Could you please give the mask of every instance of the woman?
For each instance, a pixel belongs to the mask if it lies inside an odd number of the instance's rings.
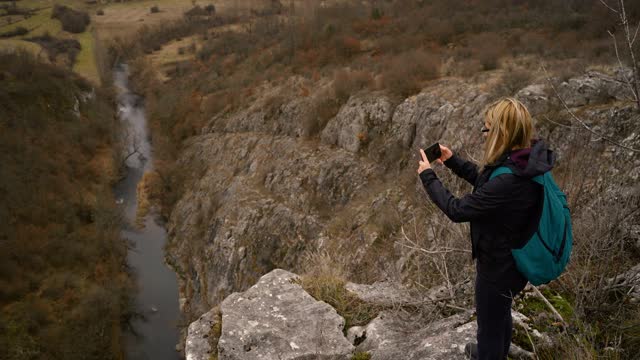
[[[485,137],[484,164],[482,170],[472,162],[463,160],[446,147],[440,145],[442,156],[435,162],[442,163],[456,174],[473,185],[473,192],[461,198],[454,197],[443,185],[431,167],[423,150],[419,150],[423,159],[419,163],[418,173],[426,191],[434,203],[454,222],[470,222],[472,246],[472,258],[476,260],[475,300],[478,326],[477,344],[467,344],[466,353],[471,359],[506,359],[511,339],[512,329],[511,306],[513,297],[525,287],[527,281],[517,269],[510,249],[522,247],[536,230],[542,206],[543,187],[530,179],[552,169],[556,155],[541,141],[532,140],[533,131],[530,114],[523,104],[512,98],[505,98],[492,103],[484,113],[484,125],[481,130]],[[492,171],[500,166],[508,166],[514,174],[503,174],[489,180]]]

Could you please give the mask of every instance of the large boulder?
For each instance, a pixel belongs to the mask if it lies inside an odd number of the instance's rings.
[[[226,298],[221,304],[222,320],[222,331],[218,346],[220,360],[280,359],[284,360],[307,359],[351,359],[354,348],[344,336],[342,330],[346,322],[330,305],[314,299],[299,285],[293,282],[297,275],[283,270],[277,269],[265,275],[253,287],[242,293],[235,293]]]

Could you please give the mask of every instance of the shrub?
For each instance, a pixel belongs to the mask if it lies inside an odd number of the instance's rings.
[[[371,18],[375,20],[377,20],[381,19],[383,15],[383,11],[379,8],[378,7],[374,7],[371,12]]]
[[[343,103],[328,91],[324,91],[313,98],[310,111],[307,114],[302,120],[303,124],[303,134],[310,137],[315,135],[322,131],[330,119],[334,117],[338,112],[342,104]]]
[[[84,32],[87,26],[90,22],[90,18],[87,12],[82,11],[78,11],[63,5],[54,5],[51,18],[57,19],[61,22],[63,30],[74,33],[80,33]]]
[[[150,9],[150,13],[158,13],[160,11],[158,6],[156,5],[152,6]]]
[[[371,358],[371,354],[367,352],[357,352],[353,355],[351,360],[370,360]]]
[[[29,30],[21,26],[18,26],[18,27],[10,31],[0,34],[0,38],[8,38],[16,36],[26,35],[29,31]]]
[[[198,5],[197,5],[192,8],[184,13],[185,17],[190,18],[192,18],[200,16],[207,16],[211,14],[205,9],[204,9]]]
[[[326,302],[336,309],[337,313],[341,315],[345,320],[344,331],[353,326],[361,326],[367,324],[376,317],[383,308],[381,306],[365,302],[347,290],[345,287],[346,282],[338,270],[329,268],[330,264],[333,260],[326,254],[308,254],[307,256],[312,257],[308,272],[295,281],[300,285],[313,297],[317,300]],[[322,260],[325,264],[312,264]]]
[[[43,35],[26,39],[25,40],[37,43],[43,47],[47,53],[50,61],[54,63],[59,55],[65,54],[67,58],[69,67],[73,66],[78,53],[81,49],[80,43],[74,39],[61,39],[50,36],[47,32]]]
[[[415,93],[421,90],[423,81],[436,78],[439,74],[440,64],[440,60],[436,55],[428,53],[423,50],[415,50],[406,52],[391,59],[382,75],[382,88],[387,89],[393,93],[405,97]]]
[[[333,89],[336,100],[337,99],[341,102],[345,102],[355,92],[362,89],[369,88],[373,82],[371,75],[365,71],[356,71],[346,70],[339,70],[334,73],[333,84]]]
[[[442,45],[446,45],[452,41],[453,37],[457,33],[455,26],[452,22],[445,19],[434,18],[429,20],[427,24],[427,29],[429,34],[437,41]]]
[[[100,16],[104,15],[104,11],[103,9],[99,9],[96,11],[96,15]]]
[[[471,49],[474,56],[481,64],[484,70],[492,70],[497,68],[499,59],[505,52],[505,42],[499,35],[492,33],[484,33],[470,37],[469,42],[469,48]]]
[[[344,57],[349,58],[355,55],[361,51],[361,45],[360,41],[356,38],[352,36],[346,36],[339,38],[336,42],[335,46],[338,52],[338,54]]]
[[[520,69],[516,69],[509,67],[502,76],[500,83],[493,89],[493,97],[513,96],[517,92],[521,89],[528,85],[532,77],[530,72],[525,70]]]

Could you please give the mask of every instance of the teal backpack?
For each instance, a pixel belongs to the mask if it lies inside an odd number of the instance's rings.
[[[539,224],[535,233],[521,248],[511,250],[518,269],[533,285],[545,284],[557,278],[564,270],[569,260],[571,252],[573,239],[570,213],[565,194],[559,189],[552,176],[550,171],[532,178],[532,180],[544,186],[544,202]],[[489,179],[499,175],[513,172],[509,167],[501,166],[494,170]]]

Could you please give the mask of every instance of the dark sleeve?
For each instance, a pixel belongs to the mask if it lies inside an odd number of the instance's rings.
[[[442,163],[454,172],[458,176],[462,178],[474,186],[478,175],[478,166],[472,162],[465,160],[453,153],[453,155],[447,160]]]
[[[420,178],[425,189],[432,201],[454,222],[466,222],[486,216],[495,210],[509,203],[512,199],[511,193],[515,190],[514,182],[509,180],[514,175],[510,174],[503,174],[495,177],[484,184],[473,193],[466,195],[459,199],[454,196],[445,188],[432,169],[426,169],[420,173]]]

